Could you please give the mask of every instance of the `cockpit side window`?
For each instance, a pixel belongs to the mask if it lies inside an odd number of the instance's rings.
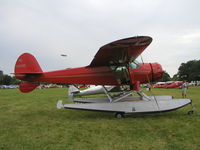
[[[110,66],[111,70],[113,70],[115,73],[117,79],[120,84],[129,84],[130,82],[130,77],[129,70],[130,68],[133,69],[139,68],[139,64],[141,64],[136,60],[133,61],[129,63],[129,68],[126,66],[125,65],[123,66],[112,65]]]
[[[116,78],[117,78],[119,83],[122,84],[128,84],[130,80],[129,76],[129,72],[126,66],[110,66],[110,68],[114,71],[115,71]]]
[[[139,62],[136,60],[132,61],[134,62],[130,62],[130,64],[129,64],[131,69],[134,69],[139,68]]]
[[[137,68],[137,64],[136,64],[133,62],[130,63],[130,68],[135,69]]]

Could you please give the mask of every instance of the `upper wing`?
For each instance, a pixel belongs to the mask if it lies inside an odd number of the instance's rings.
[[[152,41],[152,38],[147,36],[138,36],[134,37],[118,40],[102,46],[96,54],[94,58],[89,66],[92,67],[100,66],[119,65],[123,65],[127,64],[131,61],[134,61],[144,50]]]

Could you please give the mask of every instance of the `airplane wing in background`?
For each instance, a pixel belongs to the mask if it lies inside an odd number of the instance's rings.
[[[144,50],[152,41],[152,38],[148,36],[137,36],[135,37],[134,37],[118,40],[102,46],[96,54],[89,67],[107,66],[114,65],[125,65],[132,61],[134,61]]]

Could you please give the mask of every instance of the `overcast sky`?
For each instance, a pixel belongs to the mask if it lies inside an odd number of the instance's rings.
[[[35,56],[44,71],[47,71],[75,67],[85,66],[89,64],[100,47],[106,44],[119,39],[140,35],[149,36],[153,37],[153,42],[142,54],[144,62],[159,62],[162,66],[171,76],[176,74],[181,63],[200,58],[200,0],[109,0],[21,0],[0,0],[0,68],[4,73],[8,74],[13,72],[15,63],[18,56],[25,52],[29,52]],[[66,53],[67,57],[59,56]]]

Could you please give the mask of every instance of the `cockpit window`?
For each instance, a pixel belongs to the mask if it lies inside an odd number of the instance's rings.
[[[126,66],[110,66],[110,67],[115,73],[115,75],[119,84],[129,84],[130,80],[129,76],[129,72]]]
[[[112,65],[110,67],[115,73],[117,80],[119,84],[128,84],[130,83],[129,70],[130,67],[132,69],[140,68],[139,67],[140,62],[139,61],[135,59],[135,60],[129,63],[129,68],[126,66],[122,66]]]
[[[140,64],[142,62],[137,59],[139,58],[135,59],[134,61],[136,64]]]
[[[137,64],[136,64],[133,62],[130,63],[130,68],[135,69],[137,68]]]
[[[132,61],[134,62],[130,62],[130,68],[135,69],[139,67],[139,62],[136,60]]]

